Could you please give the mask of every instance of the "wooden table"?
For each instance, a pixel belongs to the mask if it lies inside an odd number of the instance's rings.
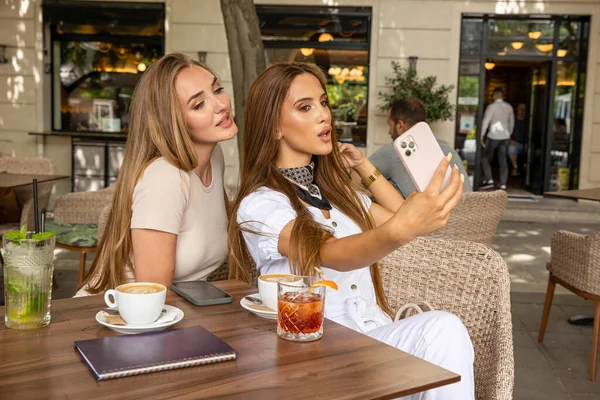
[[[593,189],[570,190],[566,191],[550,192],[543,193],[547,196],[563,198],[587,200],[598,201],[600,202],[600,188],[591,188]]]
[[[317,342],[303,343],[288,342],[276,336],[276,321],[263,319],[243,309],[238,302],[244,296],[257,291],[240,281],[219,281],[214,284],[232,295],[234,299],[232,304],[198,307],[194,306],[172,292],[168,292],[167,303],[183,309],[186,317],[175,328],[201,325],[232,346],[238,353],[238,360],[98,382],[73,347],[73,341],[116,335],[114,331],[99,325],[93,317],[104,305],[103,296],[58,300],[52,302],[52,323],[40,330],[21,331],[0,327],[0,399],[88,399],[93,398],[148,399],[162,398],[259,399],[390,399],[457,382],[461,377],[455,374],[330,321],[325,321],[323,338]],[[2,306],[0,315],[5,315]]]
[[[12,188],[22,186],[30,185],[33,183],[33,179],[37,177],[38,183],[39,183],[69,178],[69,176],[61,175],[53,175],[31,174],[19,174],[3,172],[0,172],[0,188]]]

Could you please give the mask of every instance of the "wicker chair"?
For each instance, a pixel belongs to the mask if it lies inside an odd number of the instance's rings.
[[[4,172],[20,174],[54,175],[56,173],[54,165],[51,160],[44,158],[31,158],[0,156],[0,172]],[[19,225],[16,224],[3,224],[0,228],[0,233],[15,229],[20,225],[27,224],[31,231],[34,225],[33,190],[32,185],[14,188],[18,204],[21,209],[21,216]],[[43,208],[48,208],[48,204],[54,183],[52,182],[43,182],[38,185],[38,202],[39,212]]]
[[[113,186],[101,190],[92,192],[86,192],[68,193],[57,198],[54,210],[54,218],[53,223],[64,224],[69,224],[74,226],[86,224],[92,224],[92,233],[91,243],[85,244],[74,244],[67,241],[60,242],[60,234],[57,238],[56,246],[63,249],[80,252],[79,279],[80,284],[85,276],[85,269],[87,253],[95,252],[98,239],[96,227],[93,224],[98,224],[102,212],[105,206],[110,203],[113,192]]]
[[[488,400],[493,399],[512,399],[514,379],[514,366],[510,301],[510,283],[508,269],[502,257],[492,249],[477,243],[418,238],[387,256],[380,263],[382,280],[387,299],[392,309],[396,310],[406,303],[422,300],[430,302],[434,308],[447,311],[459,317],[468,329],[475,351],[475,363],[474,367],[476,398]]]
[[[465,193],[460,203],[456,206],[446,227],[430,234],[425,237],[429,238],[448,239],[452,240],[467,241],[491,245],[499,223],[507,203],[507,195],[505,191],[497,190],[499,191]]]
[[[382,281],[387,299],[392,309],[397,310],[403,305],[410,302],[425,300],[432,304],[434,308],[450,312],[459,317],[468,329],[475,351],[475,363],[474,367],[476,398],[482,400],[512,400],[514,380],[514,365],[510,300],[510,281],[507,265],[499,254],[486,246],[476,243],[424,238],[418,238],[384,258],[380,263]],[[254,274],[252,284],[256,285],[256,274]]]
[[[549,278],[538,341],[543,342],[556,284],[560,285],[581,297],[595,302],[595,313],[592,344],[590,373],[589,377],[591,381],[596,381],[596,369],[598,346],[598,337],[600,333],[600,268],[600,230],[590,235],[582,235],[565,231],[558,231],[553,235],[551,243],[551,261],[548,265]]]

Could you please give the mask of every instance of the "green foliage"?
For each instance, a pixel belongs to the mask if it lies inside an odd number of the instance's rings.
[[[458,97],[479,97],[479,76],[460,76],[459,79],[458,93]]]
[[[363,84],[350,82],[338,83],[334,78],[333,83],[327,84],[326,88],[328,97],[329,104],[336,118],[345,121],[356,121],[361,106],[366,102],[367,86]]]
[[[428,122],[432,123],[438,121],[453,120],[455,107],[449,100],[449,94],[453,89],[454,85],[438,85],[436,76],[431,76],[422,78],[418,77],[416,71],[403,67],[398,62],[392,62],[394,72],[394,76],[391,78],[386,77],[386,83],[393,87],[391,94],[382,92],[378,93],[383,102],[380,106],[381,111],[388,111],[393,101],[408,97],[415,97],[423,102],[427,115]]]

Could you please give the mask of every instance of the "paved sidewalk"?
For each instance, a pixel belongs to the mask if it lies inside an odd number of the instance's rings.
[[[584,201],[576,201],[568,199],[552,198],[545,198],[540,196],[511,194],[509,191],[509,200],[503,217],[503,221],[517,222],[553,223],[581,223],[588,224],[593,223],[600,224],[600,202]]]
[[[591,350],[592,328],[573,326],[567,323],[568,318],[575,315],[594,315],[594,305],[557,286],[551,311],[546,335],[543,344],[537,342],[548,277],[545,265],[550,258],[550,242],[552,234],[558,230],[566,230],[587,234],[600,228],[600,224],[593,224],[513,222],[501,221],[493,246],[503,257],[508,265],[511,277],[512,306],[515,362],[515,391],[514,396],[515,400],[536,399],[552,400],[557,399],[600,399],[600,377],[597,383],[588,381]]]

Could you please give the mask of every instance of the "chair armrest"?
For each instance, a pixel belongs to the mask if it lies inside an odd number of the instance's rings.
[[[552,272],[554,275],[577,289],[594,294],[600,294],[600,270],[597,268],[600,263],[600,237],[597,235],[588,236],[566,231],[558,231],[552,236],[551,245],[551,258]]]
[[[93,192],[80,192],[68,193],[57,198],[54,210],[54,219],[56,222],[79,223],[97,223],[103,208],[111,202],[113,192],[111,188],[105,189]]]
[[[475,378],[477,398],[493,398],[512,399],[514,371],[510,293],[510,281],[507,265],[499,254],[485,245],[474,243],[435,239],[417,238],[384,258],[380,263],[381,276],[386,296],[390,305],[394,311],[408,302],[423,300],[430,302],[434,308],[447,311],[458,316],[467,328],[475,349]]]

